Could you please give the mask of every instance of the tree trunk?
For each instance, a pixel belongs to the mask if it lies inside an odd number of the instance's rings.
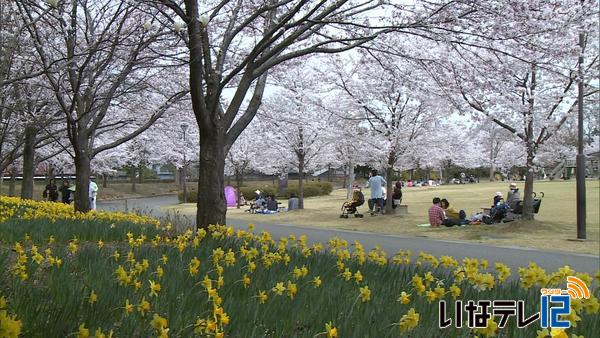
[[[240,200],[241,194],[241,188],[243,181],[243,173],[236,170],[235,174],[237,190],[236,191],[236,195],[237,201],[236,205],[238,209],[240,208],[241,204],[241,198]]]
[[[489,161],[490,159],[490,164],[489,181],[491,182],[495,181],[495,171],[494,156],[494,152],[493,139],[490,151],[490,156]]]
[[[393,202],[392,198],[393,190],[393,185],[392,178],[394,171],[392,166],[388,166],[386,169],[386,202],[385,211],[387,214],[391,214],[393,210],[392,206]]]
[[[299,209],[304,209],[304,164],[305,158],[304,154],[300,154],[298,157],[299,163],[298,167],[299,171],[298,175],[298,197],[299,201],[298,206]]]
[[[108,183],[107,176],[108,176],[105,172],[102,176],[102,181],[103,179],[102,186],[103,188],[107,188],[108,187]]]
[[[227,209],[224,191],[224,169],[225,165],[224,136],[217,131],[207,132],[200,130],[200,146],[197,209],[197,227],[207,229],[210,224],[226,224],[226,215]]]
[[[89,188],[90,175],[91,171],[90,164],[90,160],[88,156],[83,152],[77,152],[74,160],[76,172],[76,188],[74,200],[75,211],[86,212],[90,211]]]
[[[388,161],[386,171],[386,197],[385,195],[386,200],[385,213],[391,213],[393,208],[392,207],[392,190],[393,184],[392,179],[394,172],[393,166],[396,162],[396,155],[395,151],[391,151],[388,156]]]
[[[14,169],[10,172],[9,190],[8,195],[12,197],[16,195],[15,190],[16,192],[16,173]]]
[[[34,182],[35,162],[35,150],[36,134],[36,130],[29,125],[25,130],[25,142],[23,152],[23,178],[21,184],[21,199],[33,199]]]
[[[495,180],[495,165],[492,163],[491,165],[490,163],[489,180],[490,182],[494,182]]]
[[[353,194],[354,171],[354,166],[352,162],[353,161],[349,161],[346,166],[347,171],[345,171],[344,180],[344,184],[347,190],[347,195],[346,199],[351,199]]]
[[[138,178],[138,183],[141,184],[143,183],[143,179],[144,165],[140,164],[138,168],[139,177]]]
[[[331,182],[333,181],[332,168],[330,163],[328,166],[328,181]]]
[[[528,155],[526,169],[526,175],[524,194],[523,198],[523,202],[522,219],[525,220],[534,220],[533,205],[533,183],[534,178],[533,167],[533,155]]]
[[[49,184],[49,180],[54,179],[55,179],[55,167],[53,165],[49,165],[48,168],[48,177],[47,179]]]
[[[344,187],[347,189],[347,195],[346,199],[349,199],[349,197],[351,193],[351,188],[348,183],[348,179],[349,175],[348,171],[350,170],[349,167],[349,165],[345,165],[344,167],[344,171],[343,186]]]
[[[181,171],[182,173],[182,168],[176,168],[175,171],[175,182],[178,186],[178,189],[181,190],[183,189],[182,178]]]
[[[285,195],[285,191],[288,187],[288,174],[287,172],[283,172],[279,175],[278,186],[278,194],[279,196],[283,196]]]
[[[132,165],[130,168],[130,176],[131,188],[132,192],[136,192],[136,167]]]
[[[0,172],[0,196],[2,196],[3,192],[4,176],[4,174],[1,169]]]

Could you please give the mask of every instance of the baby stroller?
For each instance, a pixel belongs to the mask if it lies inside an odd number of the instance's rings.
[[[362,218],[364,216],[358,212],[357,207],[363,205],[365,201],[364,195],[361,190],[353,190],[352,200],[344,202],[341,208],[342,213],[339,218],[348,218],[350,214],[354,214],[354,216],[358,218]]]

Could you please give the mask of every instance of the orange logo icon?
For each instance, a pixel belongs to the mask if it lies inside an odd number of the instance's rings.
[[[590,299],[590,292],[587,286],[580,278],[573,276],[567,276],[567,292],[572,298],[577,299]]]

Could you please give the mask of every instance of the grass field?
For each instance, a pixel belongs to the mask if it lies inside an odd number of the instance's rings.
[[[455,208],[465,210],[468,215],[481,211],[481,207],[490,207],[495,192],[500,191],[507,195],[508,183],[482,183],[462,185],[444,185],[437,187],[405,188],[403,192],[403,204],[408,205],[409,214],[401,216],[393,215],[344,219],[339,219],[340,207],[346,199],[346,190],[336,190],[329,196],[309,198],[305,200],[305,209],[271,215],[249,214],[240,209],[229,208],[227,217],[246,220],[250,222],[260,222],[343,229],[350,230],[419,236],[442,239],[469,240],[486,243],[598,254],[600,247],[600,180],[590,180],[586,181],[587,204],[587,242],[570,241],[576,237],[576,214],[575,181],[545,181],[535,182],[535,192],[544,192],[545,196],[535,222],[516,222],[492,225],[474,225],[459,227],[434,229],[417,227],[417,224],[428,223],[427,212],[433,197],[447,198]],[[181,205],[176,208],[187,215],[195,213],[195,205]],[[364,213],[369,210],[366,204],[359,209]],[[365,197],[369,197],[369,190],[365,189]],[[521,182],[520,189],[524,190]]]

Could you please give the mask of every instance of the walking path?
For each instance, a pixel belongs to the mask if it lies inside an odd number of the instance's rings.
[[[448,255],[458,260],[467,257],[487,259],[493,267],[493,262],[503,262],[513,269],[513,276],[517,274],[517,268],[527,266],[530,262],[534,262],[549,272],[565,265],[569,266],[579,272],[588,272],[594,275],[600,268],[600,255],[593,255],[515,247],[496,246],[460,241],[437,240],[424,238],[351,231],[321,229],[284,224],[271,224],[267,222],[261,222],[261,217],[269,217],[257,214],[256,231],[268,231],[274,239],[291,234],[308,236],[309,243],[317,242],[326,243],[328,239],[336,236],[344,239],[351,243],[358,240],[367,251],[378,245],[390,255],[395,254],[400,249],[412,251],[415,257],[421,251],[437,256]],[[98,202],[98,208],[105,210],[125,210],[125,205],[130,210],[140,210],[158,217],[167,215],[161,207],[178,204],[177,197],[173,196],[159,196],[161,197],[142,198],[114,201]],[[247,221],[228,218],[228,224],[239,229],[247,229]],[[192,216],[191,223],[195,224]]]

